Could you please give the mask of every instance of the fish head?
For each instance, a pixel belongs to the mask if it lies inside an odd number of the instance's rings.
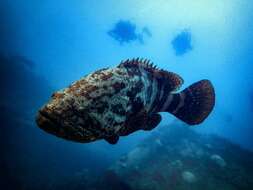
[[[71,95],[63,91],[60,91],[53,94],[49,102],[45,105],[39,110],[36,118],[36,122],[39,127],[45,131],[49,133],[64,139],[73,141],[85,143],[93,141],[100,139],[99,133],[94,130],[96,123],[95,119],[91,117],[89,113],[86,109],[85,106],[81,106],[77,103],[75,95]]]

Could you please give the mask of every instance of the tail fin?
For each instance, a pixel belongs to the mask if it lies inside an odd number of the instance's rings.
[[[183,92],[177,93],[172,95],[172,100],[170,104],[166,109],[166,111],[171,113],[177,117],[178,118],[190,125],[194,125],[199,124],[205,120],[212,110],[214,106],[215,102],[215,94],[214,89],[210,81],[208,80],[202,80],[200,81],[195,83],[190,86],[182,91]]]

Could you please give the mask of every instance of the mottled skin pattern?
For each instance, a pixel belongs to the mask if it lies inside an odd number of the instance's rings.
[[[179,76],[173,73],[157,69],[146,60],[133,59],[123,62],[118,66],[114,68],[108,68],[99,70],[73,83],[69,87],[57,92],[52,95],[52,99],[40,110],[37,118],[37,122],[40,127],[46,131],[60,137],[70,140],[80,142],[90,142],[100,139],[104,139],[113,144],[118,141],[119,136],[127,135],[139,129],[150,130],[160,123],[161,117],[157,113],[162,110],[165,104],[169,105],[172,99],[169,94],[179,88],[183,81]]]

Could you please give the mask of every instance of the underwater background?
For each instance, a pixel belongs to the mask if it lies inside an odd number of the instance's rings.
[[[1,147],[0,166],[0,189],[84,189],[93,190],[130,189],[134,190],[193,189],[253,189],[253,72],[252,68],[253,56],[253,2],[237,0],[134,0],[117,1],[113,0],[84,0],[62,1],[48,0],[41,1],[27,0],[0,0],[0,76],[1,80],[0,123],[0,143]],[[179,74],[185,81],[182,89],[201,79],[209,79],[213,83],[216,93],[216,104],[212,113],[202,124],[192,127],[181,122],[172,115],[162,112],[163,121],[151,132],[139,131],[126,137],[122,137],[116,145],[111,145],[103,140],[87,144],[73,143],[46,133],[36,126],[35,119],[37,111],[50,97],[53,92],[67,86],[85,75],[102,68],[116,66],[123,60],[139,57],[149,59],[160,68]]]

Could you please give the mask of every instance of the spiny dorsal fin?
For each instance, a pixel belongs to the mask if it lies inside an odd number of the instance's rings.
[[[121,61],[121,62],[118,67],[133,68],[142,68],[148,72],[152,74],[152,76],[156,77],[158,79],[164,80],[169,80],[170,82],[171,89],[172,91],[176,91],[180,88],[184,81],[183,80],[180,76],[172,72],[167,71],[162,69],[160,69],[155,65],[150,60],[141,58],[142,59],[138,58],[134,59],[130,59],[132,60],[127,59],[126,61]]]
[[[134,58],[130,60],[128,59],[124,61],[121,61],[120,65],[119,63],[119,67],[141,67],[145,69],[146,70],[151,71],[151,72],[155,70],[159,70],[156,65],[152,64],[154,63],[150,61],[151,60],[140,58],[142,59],[138,58]]]

